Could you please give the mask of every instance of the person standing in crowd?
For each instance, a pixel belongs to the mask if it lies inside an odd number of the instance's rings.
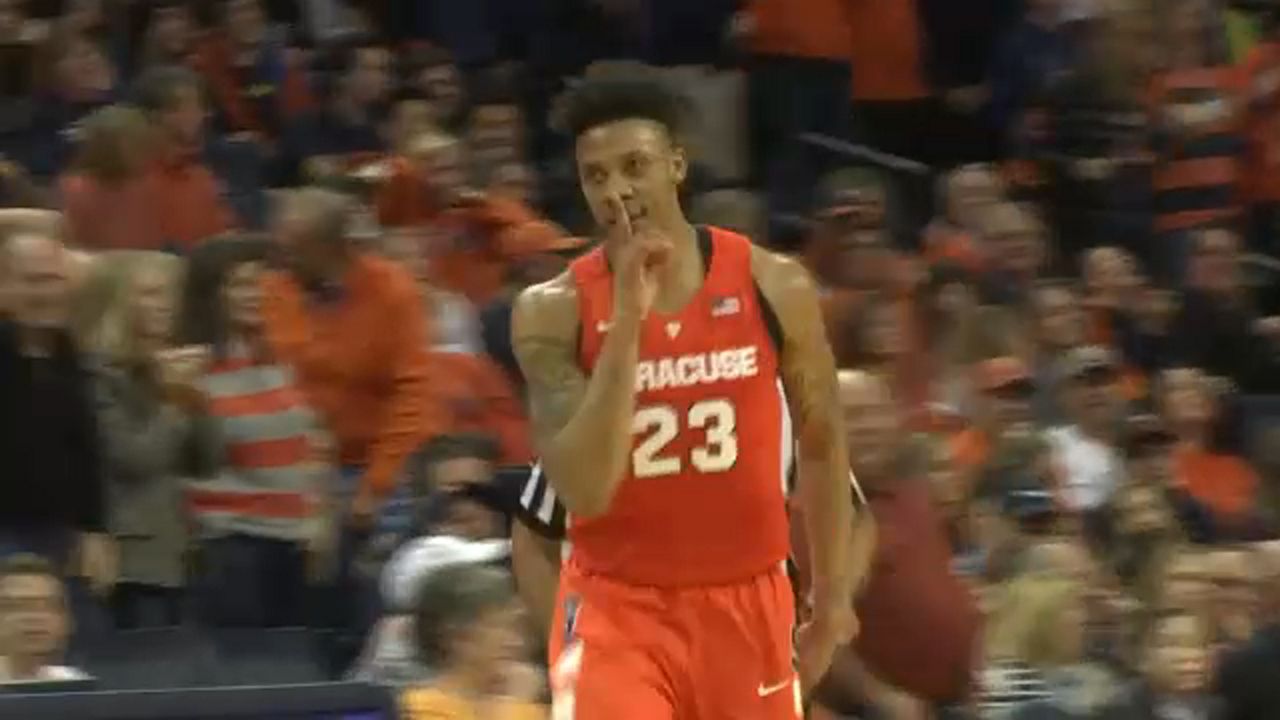
[[[86,577],[93,592],[104,596],[116,581],[115,547],[105,531],[104,484],[100,459],[98,425],[92,409],[92,393],[81,357],[67,332],[70,306],[67,252],[55,236],[32,228],[11,233],[2,248],[10,272],[10,319],[0,324],[0,479],[0,556],[32,551],[49,559],[62,574]]]
[[[827,708],[850,711],[868,707],[886,717],[908,717],[965,700],[969,693],[979,625],[978,611],[969,591],[950,570],[951,555],[942,520],[931,503],[930,488],[921,476],[911,441],[904,441],[902,422],[887,383],[864,372],[843,370],[838,378],[851,466],[866,492],[877,535],[876,549],[867,560],[871,568],[866,584],[853,599],[864,628],[855,642],[838,652],[832,668],[816,695]],[[794,543],[793,556],[803,565],[804,544]],[[793,513],[793,536],[800,525]]]
[[[157,249],[158,238],[152,204],[154,200],[142,179],[153,158],[153,144],[149,124],[145,115],[135,108],[123,105],[110,105],[93,112],[83,121],[77,153],[72,165],[59,181],[59,190],[70,233],[76,246],[92,250]]]
[[[449,420],[433,386],[427,321],[413,279],[402,269],[355,246],[351,237],[352,202],[340,194],[318,189],[303,189],[283,199],[274,229],[284,268],[264,273],[262,311],[264,334],[273,357],[293,368],[303,395],[332,435],[342,473],[334,500],[342,517],[335,602],[349,607],[335,609],[332,621],[344,627],[332,660],[344,667],[357,650],[370,620],[360,606],[370,595],[361,589],[351,561],[370,532],[400,532],[409,520],[399,473],[405,459],[421,442],[445,430]]]
[[[381,133],[387,101],[391,91],[392,55],[387,47],[375,39],[358,38],[336,44],[327,50],[323,76],[326,80],[322,103],[312,112],[289,124],[282,132],[278,184],[295,185],[301,181],[316,180],[339,175],[362,161],[375,158],[385,145]]]
[[[268,149],[276,142],[286,125],[301,116],[312,107],[313,100],[304,68],[297,65],[296,58],[274,36],[260,0],[229,0],[221,5],[216,25],[199,44],[194,65],[209,87],[220,130],[253,138]]]
[[[119,551],[120,569],[111,604],[118,629],[181,624],[187,572],[188,526],[182,487],[187,478],[207,475],[212,471],[208,433],[193,414],[194,395],[188,391],[209,361],[204,348],[175,348],[173,344],[176,312],[184,271],[184,261],[169,254],[125,251],[101,257],[81,292],[77,333],[79,347],[94,361],[93,372],[107,499],[108,526]]]
[[[84,679],[89,677],[78,669],[60,664],[72,626],[67,596],[60,573],[51,563],[38,555],[18,554],[0,559],[0,686],[33,682],[54,682]]]
[[[1031,354],[1030,364],[1034,378],[1035,391],[1032,400],[1033,419],[1042,426],[1049,427],[1061,424],[1066,420],[1060,389],[1063,380],[1059,375],[1063,368],[1061,358],[1086,340],[1086,319],[1076,287],[1066,280],[1042,280],[1036,284],[1029,299]]]
[[[262,281],[272,249],[269,238],[253,236],[223,236],[207,242],[192,253],[183,307],[182,342],[211,348],[211,365],[193,385],[203,400],[201,410],[213,436],[216,475],[188,486],[187,495],[199,537],[202,571],[198,580],[198,604],[205,621],[216,626],[276,627],[299,624],[305,616],[305,592],[309,581],[324,581],[332,569],[335,530],[330,512],[334,469],[326,433],[298,387],[294,371],[275,357],[264,333]]]

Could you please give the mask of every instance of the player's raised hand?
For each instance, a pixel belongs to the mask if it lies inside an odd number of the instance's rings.
[[[652,307],[658,293],[660,273],[670,254],[672,244],[669,239],[651,230],[646,226],[636,227],[622,200],[616,196],[611,199],[615,216],[614,235],[617,267],[614,277],[614,314],[627,314],[637,319],[643,319]]]

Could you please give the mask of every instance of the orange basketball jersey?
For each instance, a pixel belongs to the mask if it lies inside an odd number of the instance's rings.
[[[790,423],[778,371],[779,332],[776,319],[758,291],[751,271],[751,243],[746,237],[713,227],[697,230],[707,272],[701,289],[680,313],[651,312],[642,325],[636,384],[636,409],[633,422],[634,443],[628,473],[606,513],[594,519],[569,519],[570,558],[583,570],[635,584],[665,586],[721,584],[746,579],[777,566],[787,556],[789,544],[784,487],[792,449]],[[581,363],[587,374],[592,371],[612,318],[612,279],[602,248],[574,261],[571,270],[579,292],[581,320]]]

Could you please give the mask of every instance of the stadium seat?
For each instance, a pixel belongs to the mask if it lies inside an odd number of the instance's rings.
[[[221,629],[209,631],[217,663],[217,684],[225,686],[302,684],[320,682],[329,679],[319,660],[315,636],[306,628],[283,628],[279,629]]]
[[[217,663],[213,650],[205,637],[189,628],[176,627],[112,632],[83,651],[82,668],[98,679],[98,687],[104,690],[151,690],[215,686]]]

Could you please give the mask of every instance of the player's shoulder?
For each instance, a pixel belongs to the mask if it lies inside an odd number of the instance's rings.
[[[553,335],[576,336],[580,320],[579,299],[580,290],[571,270],[567,270],[547,281],[529,286],[520,292],[513,305],[512,322],[512,333],[517,345],[522,335]]]
[[[796,258],[752,244],[751,249],[751,269],[753,278],[763,295],[778,312],[783,312],[799,303],[806,303],[817,299],[817,286],[806,266]]]

